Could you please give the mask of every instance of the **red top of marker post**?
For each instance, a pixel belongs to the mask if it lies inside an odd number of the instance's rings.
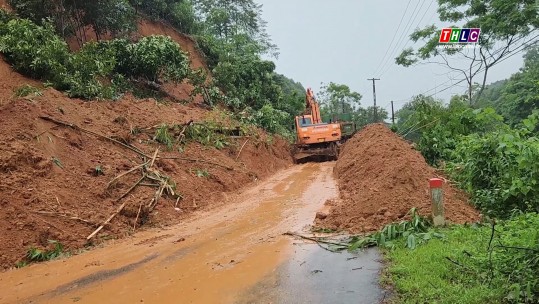
[[[431,189],[436,188],[442,188],[443,184],[443,180],[438,178],[433,178],[429,180],[429,184]]]

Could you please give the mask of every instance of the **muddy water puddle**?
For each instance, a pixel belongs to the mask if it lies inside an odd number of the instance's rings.
[[[288,231],[300,232],[313,221],[316,211],[321,208],[326,200],[336,196],[337,192],[332,173],[333,163],[313,163],[293,167],[282,171],[277,175],[229,199],[229,203],[218,209],[196,215],[193,219],[166,229],[145,231],[129,239],[116,242],[67,259],[54,261],[0,274],[0,303],[246,303],[308,303],[294,301],[295,290],[299,287],[294,282],[304,281],[305,275],[315,278],[329,275],[324,280],[332,280],[336,284],[330,290],[353,290],[339,281],[347,276],[331,267],[314,273],[304,273],[305,266],[322,268],[337,264],[327,253],[316,251],[316,245],[302,243],[282,234]],[[311,291],[327,285],[321,281],[303,290],[313,296],[311,303],[326,303],[326,298]],[[371,283],[377,281],[370,272],[362,278]],[[279,283],[275,289],[266,288],[271,281]],[[368,266],[375,273],[379,264]],[[258,295],[255,300],[249,299],[248,295]],[[370,252],[367,260],[375,260]],[[296,265],[299,260],[303,261],[301,267]],[[358,268],[349,274],[360,273]],[[262,289],[273,292],[260,293]]]
[[[379,261],[380,256],[377,250],[371,249],[357,253],[350,253],[345,251],[340,253],[334,253],[324,250],[315,244],[295,244],[294,253],[274,272],[242,295],[236,302],[237,304],[254,303],[342,303],[368,304],[379,303],[386,297],[386,293],[379,287],[378,280],[381,265]]]

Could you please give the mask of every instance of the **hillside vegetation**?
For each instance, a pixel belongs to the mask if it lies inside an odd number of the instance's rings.
[[[15,15],[2,11],[0,15],[0,51],[15,68],[25,75],[45,81],[49,85],[66,92],[72,97],[80,97],[86,99],[116,99],[126,92],[132,92],[143,95],[167,95],[161,85],[168,82],[187,83],[193,86],[190,96],[200,96],[208,106],[224,105],[235,112],[244,120],[262,127],[271,132],[289,136],[292,118],[304,108],[302,85],[276,73],[274,62],[262,59],[263,54],[277,55],[277,47],[272,44],[265,30],[265,23],[260,16],[261,7],[253,1],[189,0],[172,1],[118,0],[96,1],[82,3],[75,1],[48,1],[44,7],[42,1],[28,0],[9,0]],[[206,68],[191,69],[187,54],[183,53],[176,42],[167,37],[145,37],[141,39],[136,35],[142,18],[168,23],[178,31],[192,36],[196,42],[198,50],[204,54]],[[65,41],[74,41],[78,44],[77,52],[71,53]]]

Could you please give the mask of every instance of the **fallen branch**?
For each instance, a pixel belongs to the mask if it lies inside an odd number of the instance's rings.
[[[499,245],[495,245],[494,248],[512,249],[517,250],[530,251],[535,252],[539,252],[539,249],[531,248],[522,247],[512,246]]]
[[[159,148],[157,148],[153,155],[151,160],[150,163],[149,168],[152,168],[154,164],[159,151]]]
[[[129,201],[125,201],[123,204],[118,207],[115,213],[114,213],[106,220],[93,232],[87,238],[88,242],[91,239],[98,233],[115,217],[124,209],[128,202]],[[118,201],[122,200],[125,197],[132,191],[136,188],[136,186],[145,178],[144,176],[138,180],[134,185],[117,200]]]
[[[204,163],[212,165],[217,166],[224,168],[228,170],[235,170],[235,169],[221,164],[206,160],[201,159],[197,159],[181,157],[160,157],[159,159],[178,160],[180,160],[192,162],[197,162]]]
[[[245,146],[248,142],[250,139],[248,138],[244,143],[240,149],[237,155],[235,160],[237,161],[239,157],[241,154],[241,153]]]
[[[96,226],[98,225],[89,221],[76,216],[72,216],[72,215],[54,212],[40,211],[33,211],[36,213],[45,215],[61,217],[69,219],[83,222],[92,226]]]
[[[185,124],[182,130],[178,136],[177,138],[177,142],[181,143],[181,142],[185,137],[185,133],[188,127],[193,125],[195,121],[191,120]]]
[[[465,266],[456,261],[455,261],[449,257],[445,257],[447,260],[456,265],[463,268],[467,268]]]
[[[124,198],[135,189],[138,185],[140,183],[144,180],[145,176],[142,177],[130,188],[116,201],[118,201],[122,200]]]
[[[312,237],[310,237],[306,236],[291,232],[287,232],[282,235],[286,235],[293,236],[308,240],[318,243],[321,243],[326,244],[339,246],[348,248],[349,246],[349,244],[333,242],[332,241],[328,241]]]
[[[67,127],[84,132],[109,141],[117,144],[138,154],[144,157],[149,158],[144,152],[137,148],[131,145],[126,144],[112,138],[106,136],[87,129],[85,129],[79,126],[72,123],[65,122],[46,116],[40,116],[39,118],[56,124],[59,125]]]
[[[152,158],[136,147],[121,142],[112,138],[106,136],[87,129],[81,127],[71,123],[60,121],[50,117],[44,116],[40,116],[39,118],[62,126],[69,127],[73,129],[81,131],[109,141],[117,144],[136,153],[141,156],[147,159],[152,159]],[[185,160],[183,161],[198,162],[205,163],[225,168],[229,170],[234,170],[233,168],[216,163],[211,161],[200,159],[195,159],[180,157],[158,157],[155,159]]]
[[[141,202],[139,206],[139,207],[136,218],[134,222],[133,230],[136,230],[136,227],[140,213],[141,212],[143,203]]]
[[[131,173],[137,170],[142,168],[148,164],[148,162],[145,162],[145,163],[138,165],[127,171],[117,176],[108,183],[106,188],[108,189],[113,183],[114,182],[122,177]]]
[[[141,183],[138,185],[148,187],[160,187],[160,185],[159,184],[145,183]]]

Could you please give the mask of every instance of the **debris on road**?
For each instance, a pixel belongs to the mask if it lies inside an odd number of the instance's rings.
[[[339,181],[340,199],[326,202],[331,208],[327,218],[321,219],[317,216],[317,226],[330,229],[341,230],[347,230],[354,233],[367,232],[379,230],[389,223],[402,220],[407,214],[411,208],[416,207],[421,215],[427,216],[431,214],[431,202],[428,190],[428,179],[441,176],[436,170],[428,165],[420,153],[412,148],[408,143],[382,124],[374,124],[366,127],[358,133],[348,142],[339,158],[334,171]],[[443,187],[447,221],[455,223],[475,222],[479,220],[479,213],[468,203],[468,199],[465,193],[445,183]]]

